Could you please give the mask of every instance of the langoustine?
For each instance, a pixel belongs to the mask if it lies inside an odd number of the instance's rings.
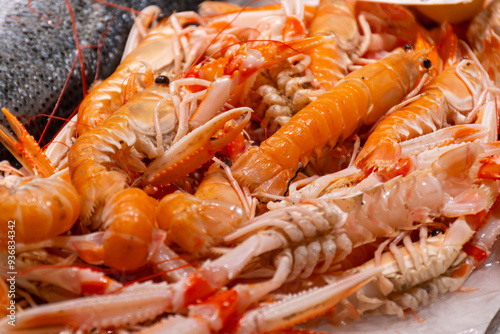
[[[498,52],[500,45],[500,24],[498,12],[500,11],[500,1],[492,1],[489,5],[474,18],[470,25],[467,33],[467,37],[474,51],[476,52],[479,59],[498,88],[500,81],[498,70],[500,62]]]
[[[413,88],[432,64],[425,56],[426,51],[399,51],[376,63],[370,64],[344,78],[330,91],[300,111],[286,124],[257,148],[252,148],[238,159],[232,167],[233,174],[240,183],[254,191],[259,190],[273,194],[284,194],[287,184],[294,175],[300,164],[304,166],[314,152],[319,152],[327,145],[332,147],[339,141],[346,138],[364,124],[374,124],[391,106],[400,102]],[[255,169],[255,166],[265,166],[265,170]],[[393,90],[395,81],[399,90]]]
[[[400,142],[430,133],[453,124],[471,123],[476,117],[472,112],[478,109],[479,96],[488,89],[488,77],[481,80],[480,65],[471,60],[465,59],[459,62],[454,55],[446,61],[453,63],[446,66],[444,70],[423,87],[421,93],[410,100],[405,102],[405,106],[393,112],[379,122],[366,141],[354,163],[366,171],[377,170],[381,171],[393,168],[400,158],[401,154]],[[448,32],[448,39],[455,39],[455,42],[447,41],[451,44],[457,43],[453,32]]]
[[[2,235],[0,239],[0,248],[3,250],[7,249],[8,245],[15,246],[16,242],[26,243],[39,241],[62,234],[70,229],[77,220],[80,210],[80,202],[77,191],[68,181],[65,175],[56,175],[56,169],[33,139],[13,115],[7,109],[2,110],[15,133],[10,133],[3,125],[0,129],[2,143],[33,175],[27,176],[21,173],[9,175],[0,179],[0,194],[2,205],[1,217],[3,222],[0,228]],[[18,223],[9,228],[7,222]],[[11,171],[7,168],[7,175]]]

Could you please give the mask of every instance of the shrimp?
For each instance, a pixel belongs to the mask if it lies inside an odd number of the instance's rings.
[[[206,253],[210,247],[221,242],[225,236],[233,231],[248,219],[242,205],[238,195],[232,187],[223,171],[215,163],[212,164],[194,195],[177,192],[166,196],[159,202],[157,221],[159,228],[167,232],[167,236],[170,241],[176,243],[191,254]]]
[[[172,19],[162,21],[148,33],[138,46],[125,57],[112,75],[95,87],[84,99],[80,105],[78,115],[77,131],[81,135],[101,124],[114,112],[122,106],[125,102],[122,93],[122,86],[126,81],[125,92],[125,99],[128,101],[137,90],[152,85],[154,80],[153,70],[160,72],[166,72],[172,67],[177,57],[182,57],[181,51],[175,45],[174,41],[176,32],[172,24]],[[142,81],[138,80],[139,70],[145,68]]]
[[[499,87],[500,83],[500,21],[499,17],[500,9],[500,1],[494,0],[472,20],[467,33],[468,40],[483,66],[496,86]]]
[[[358,267],[349,271],[351,274],[363,272],[365,270],[383,267],[382,275],[378,277],[354,294],[347,298],[348,303],[357,310],[356,318],[365,313],[394,314],[403,318],[407,309],[416,310],[421,303],[425,305],[442,293],[457,290],[463,283],[474,267],[464,250],[464,246],[474,234],[475,230],[469,226],[464,217],[460,217],[455,220],[445,232],[438,229],[428,234],[428,229],[424,227],[419,230],[419,241],[413,242],[408,235],[403,238],[403,246],[398,247],[392,242],[388,252],[384,253],[377,259],[373,259]],[[334,316],[328,320],[338,322],[344,320]],[[336,309],[334,313],[339,314],[343,313],[341,309]],[[332,278],[331,283],[336,281]]]
[[[47,242],[70,229],[79,218],[81,211],[81,202],[77,187],[65,180],[67,173],[58,173],[40,148],[19,122],[4,109],[6,116],[13,128],[17,137],[3,130],[0,137],[2,141],[9,143],[9,148],[33,170],[39,170],[41,174],[53,176],[46,178],[25,176],[21,177],[10,176],[9,183],[0,184],[1,211],[0,216],[5,223],[0,226],[1,233],[0,246],[4,250],[9,243],[9,232],[15,226],[15,234],[19,249],[25,244],[36,244],[40,242]],[[131,268],[135,269],[144,264],[157,243],[153,243],[155,222],[155,213],[156,203],[151,205],[150,201],[156,201],[138,189],[120,192],[108,200],[108,206],[104,207],[102,216],[106,231],[97,244],[87,250],[89,242],[75,243],[67,248],[81,251],[82,257],[93,263],[104,263],[114,268],[125,270]],[[127,207],[126,202],[135,203],[139,210],[134,211],[134,207]],[[71,243],[75,237],[61,237]],[[126,258],[119,255],[124,253]],[[117,247],[120,251],[116,252]]]
[[[150,154],[157,154],[155,150],[148,146],[147,138],[140,133],[150,134],[154,133],[153,118],[153,112],[160,101],[168,94],[168,90],[161,85],[157,85],[145,90],[139,93],[126,105],[107,120],[105,124],[90,131],[80,136],[71,148],[68,158],[70,175],[73,184],[82,198],[82,209],[81,214],[82,218],[89,218],[96,207],[102,207],[104,200],[120,190],[125,188],[127,176],[121,169],[113,170],[120,162],[109,159],[124,147],[131,147],[138,142],[145,147],[141,149]],[[171,103],[167,102],[160,104],[157,109],[159,122],[161,129],[165,129],[163,135],[167,135],[167,131],[174,128],[176,119],[171,108]],[[146,169],[140,164],[136,168]],[[104,138],[110,138],[101,144]]]
[[[381,121],[367,139],[361,151],[355,161],[355,165],[368,172],[375,170],[385,171],[393,168],[400,158],[401,152],[400,142],[433,132],[451,124],[460,124],[464,122],[475,107],[479,96],[486,88],[484,84],[480,79],[477,65],[472,60],[463,60],[448,67],[425,86],[421,94],[414,98],[405,106],[390,114]]]
[[[43,248],[60,248],[78,252],[78,256],[87,263],[95,265],[106,265],[117,270],[124,271],[134,270],[146,264],[159,248],[165,237],[164,233],[156,228],[156,213],[157,201],[146,194],[142,189],[134,188],[126,188],[112,195],[106,202],[102,210],[102,223],[104,231],[80,235],[61,236],[50,238],[46,238],[37,242],[22,244],[18,244],[18,251],[23,252]]]
[[[403,237],[403,247],[398,247],[394,244],[390,244],[389,251],[351,271],[355,273],[371,268],[380,266],[384,267],[383,275],[370,283],[348,298],[349,304],[357,309],[356,317],[363,313],[395,314],[403,319],[407,309],[415,311],[421,304],[425,305],[437,298],[439,294],[457,290],[474,270],[487,258],[496,239],[500,233],[498,218],[499,202],[498,197],[495,204],[488,209],[472,216],[461,216],[451,223],[447,229],[434,228],[429,231],[427,227],[422,227],[419,232],[419,241],[412,242],[408,236]],[[342,309],[336,309],[333,318],[328,319],[336,322],[347,320],[340,316]]]
[[[0,228],[2,235],[0,239],[0,249],[6,249],[10,242],[13,229],[15,229],[15,241],[19,243],[26,242],[33,242],[56,236],[69,230],[77,220],[80,212],[80,200],[74,187],[66,180],[64,175],[55,175],[56,170],[39,146],[22,125],[8,110],[2,109],[15,134],[2,127],[0,129],[0,140],[26,168],[36,174],[47,177],[33,176],[21,176],[13,175],[0,181],[0,217],[2,221]]]
[[[330,91],[338,81],[347,75],[350,62],[349,53],[353,53],[361,38],[357,27],[357,23],[355,18],[343,0],[322,0],[318,6],[314,17],[309,28],[309,36],[315,36],[328,35],[333,33],[337,38],[330,43],[322,45],[309,53],[311,60],[309,68],[318,85],[326,91]]]
[[[273,194],[283,194],[289,182],[300,165],[306,165],[314,151],[318,153],[326,146],[332,147],[338,142],[345,139],[361,126],[373,124],[391,107],[401,101],[414,87],[424,74],[433,64],[425,57],[426,51],[400,51],[350,74],[336,84],[334,89],[323,95],[296,114],[291,120],[257,148],[251,148],[233,163],[232,170],[235,177],[243,186],[247,186],[253,191],[258,190]]]

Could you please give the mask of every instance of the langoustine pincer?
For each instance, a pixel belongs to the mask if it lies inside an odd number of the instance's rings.
[[[440,62],[428,47],[429,39],[401,48],[374,51],[369,35],[389,31],[375,27],[378,9],[397,12],[398,5],[382,6],[372,11],[364,11],[358,23],[362,34],[353,39],[349,48],[334,29],[322,30],[322,11],[285,0],[283,4],[251,9],[205,2],[201,15],[193,12],[173,14],[164,24],[166,32],[157,27],[148,38],[167,44],[166,64],[141,59],[148,37],[123,62],[135,65],[115,74],[111,99],[119,102],[111,108],[99,106],[108,96],[109,81],[98,87],[81,114],[97,120],[80,124],[79,138],[68,141],[69,155],[53,166],[35,143],[25,139],[5,141],[30,171],[19,171],[3,165],[4,172],[27,181],[28,173],[69,178],[81,201],[81,213],[74,209],[70,222],[62,230],[19,241],[17,258],[29,268],[19,274],[25,299],[31,299],[24,291],[52,300],[43,288],[48,285],[68,291],[58,294],[59,301],[31,308],[17,315],[15,331],[81,329],[131,328],[141,332],[259,333],[280,330],[318,316],[337,324],[370,313],[396,314],[401,316],[445,292],[456,290],[481,262],[496,238],[483,236],[486,229],[497,236],[496,219],[499,175],[495,87],[474,54],[440,73]],[[359,169],[353,156],[350,168],[319,178],[304,168],[312,156],[334,151],[336,144],[353,140],[355,157],[365,138],[358,139],[391,108],[424,89],[433,89],[451,77],[468,97],[454,105],[456,96],[443,92],[457,124],[439,123],[428,135],[399,143],[402,153],[391,157],[394,165],[388,174],[374,168]],[[256,92],[264,85],[293,94],[310,94],[295,116],[280,119],[280,129],[265,141],[257,122],[249,121],[258,95],[272,107],[273,97]],[[309,67],[314,51],[324,52],[338,43],[345,54],[344,72],[362,67],[334,83]],[[294,145],[281,144],[271,150],[277,163],[248,163],[248,156],[264,148],[285,133]],[[135,282],[152,273],[151,267],[168,282]],[[8,318],[0,323],[0,330],[11,330]],[[289,292],[303,291],[299,296],[278,297]],[[97,269],[111,267],[110,278]],[[64,284],[65,277],[73,277],[76,284]],[[257,22],[253,17],[264,14],[270,16]],[[354,9],[339,2],[340,11]],[[332,2],[322,1],[324,12]],[[374,55],[385,56],[380,59],[361,58]],[[344,13],[352,22],[355,12]],[[398,117],[409,117],[402,108]],[[412,14],[401,7],[402,16]],[[425,80],[437,75],[426,87]],[[418,32],[429,38],[423,27]],[[72,267],[72,263],[90,268]]]

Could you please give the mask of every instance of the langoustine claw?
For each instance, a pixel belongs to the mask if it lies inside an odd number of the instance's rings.
[[[172,146],[163,156],[158,158],[148,166],[146,173],[142,177],[144,185],[150,185],[154,186],[167,185],[199,167],[214,156],[217,151],[219,151],[235,138],[243,129],[250,119],[251,115],[251,108],[238,108],[227,112],[222,113],[196,129]]]

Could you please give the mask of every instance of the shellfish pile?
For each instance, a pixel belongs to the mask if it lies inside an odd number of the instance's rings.
[[[488,258],[500,231],[498,108],[500,77],[500,1],[491,1],[458,23],[435,22],[410,7],[388,3],[321,0],[316,6],[285,0],[278,4],[248,8],[221,2],[203,2],[197,12],[179,12],[163,19],[156,7],[147,7],[139,16],[119,68],[85,95],[77,114],[43,150],[8,110],[2,110],[13,131],[0,127],[0,141],[24,167],[19,170],[2,161],[0,191],[0,243],[3,271],[0,332],[56,332],[69,331],[151,333],[233,333],[301,332],[291,327],[301,323],[314,328],[320,320],[342,326],[380,313],[403,318],[447,293],[460,290],[466,279]]]

